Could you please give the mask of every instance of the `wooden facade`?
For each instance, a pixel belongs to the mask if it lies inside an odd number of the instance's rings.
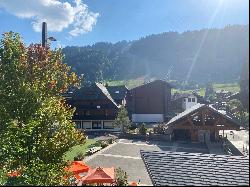
[[[240,124],[236,121],[226,115],[215,109],[210,106],[202,104],[197,104],[197,105],[182,113],[172,119],[167,125],[173,135],[174,139],[179,140],[186,140],[203,142],[206,141],[215,141],[219,140],[219,130],[240,130]]]
[[[132,115],[132,122],[133,120],[133,116],[136,117],[140,118],[141,122],[154,122],[154,120],[160,120],[165,121],[165,119],[170,109],[171,93],[171,85],[165,81],[159,80],[155,80],[155,81],[139,86],[130,90],[129,89],[128,106],[129,113]]]
[[[76,91],[68,97],[66,99],[69,105],[76,108],[73,118],[73,120],[76,124],[76,127],[81,130],[90,131],[116,131],[120,129],[113,126],[113,122],[117,115],[119,108],[120,104],[124,103],[126,92],[126,88],[122,87],[123,86],[109,88],[99,83],[95,83],[88,86],[83,87]],[[111,93],[117,97],[115,97],[116,101],[112,98]],[[117,96],[116,93],[120,93]]]

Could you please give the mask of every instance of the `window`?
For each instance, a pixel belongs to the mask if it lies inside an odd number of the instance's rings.
[[[116,94],[119,94],[119,91],[115,91]]]
[[[98,105],[97,108],[98,109],[102,108]]]
[[[114,126],[112,122],[104,122],[103,128],[106,129],[114,129]]]
[[[102,129],[102,125],[101,121],[96,121],[92,122],[92,129]]]
[[[191,102],[191,98],[188,98],[188,102]]]
[[[192,98],[192,102],[195,102],[195,98]]]

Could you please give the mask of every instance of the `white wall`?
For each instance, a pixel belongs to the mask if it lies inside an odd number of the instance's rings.
[[[183,100],[182,105],[184,110],[185,110],[197,104],[197,97],[193,96],[189,96],[191,97],[185,98],[185,103]],[[191,100],[191,102],[188,101],[188,98],[192,99]],[[194,103],[193,100],[193,99],[195,99]]]
[[[132,122],[163,122],[164,120],[164,115],[162,114],[132,114]]]

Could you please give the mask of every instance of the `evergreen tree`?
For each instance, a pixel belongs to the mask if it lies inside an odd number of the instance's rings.
[[[123,133],[127,131],[127,130],[131,125],[131,123],[128,116],[128,113],[124,105],[122,105],[121,108],[120,108],[116,118],[114,122],[114,126],[119,127],[120,127]]]

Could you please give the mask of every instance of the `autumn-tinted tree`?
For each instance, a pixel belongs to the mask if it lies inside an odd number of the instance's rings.
[[[67,151],[74,145],[84,142],[84,136],[75,129],[71,120],[74,110],[65,104],[65,100],[60,95],[70,86],[77,86],[79,81],[77,75],[71,72],[69,67],[62,62],[62,55],[60,50],[52,50],[43,47],[39,44],[33,44],[27,47],[23,43],[19,35],[12,32],[4,34],[0,44],[0,143],[0,169],[3,174],[0,177],[4,178],[9,171],[17,170],[22,174],[18,178],[19,184],[32,185],[57,185],[68,184],[63,177],[66,163],[63,159],[63,155]]]

